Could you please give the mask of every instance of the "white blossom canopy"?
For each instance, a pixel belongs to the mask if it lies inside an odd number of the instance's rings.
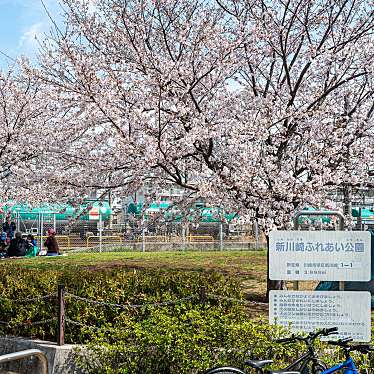
[[[372,143],[373,127],[373,11],[366,0],[292,0],[286,1],[212,0],[62,0],[66,29],[57,28],[43,44],[39,68],[33,72],[49,86],[48,99],[60,105],[60,121],[55,125],[65,144],[52,166],[58,172],[57,185],[80,191],[87,187],[96,188],[136,189],[145,182],[157,186],[171,182],[185,188],[187,197],[199,198],[256,219],[266,228],[286,225],[295,210],[306,205],[318,206],[325,203],[328,189],[346,185],[368,184],[373,155]]]

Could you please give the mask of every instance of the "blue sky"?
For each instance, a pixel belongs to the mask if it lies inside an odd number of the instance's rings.
[[[34,59],[38,48],[38,44],[34,37],[42,38],[44,33],[47,33],[51,26],[51,22],[43,7],[41,0],[0,0],[0,51],[15,59],[22,54]],[[54,18],[58,18],[60,11],[58,0],[43,0],[46,7]],[[11,60],[7,59],[4,55],[0,53],[0,69],[6,69]]]

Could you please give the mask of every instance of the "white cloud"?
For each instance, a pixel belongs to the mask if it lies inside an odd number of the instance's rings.
[[[33,49],[37,48],[38,44],[38,40],[42,39],[45,32],[45,24],[42,22],[38,22],[33,24],[22,34],[22,35],[19,40],[19,42],[18,47],[22,49]]]

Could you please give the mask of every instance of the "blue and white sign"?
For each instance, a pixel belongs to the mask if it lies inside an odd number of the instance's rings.
[[[295,332],[308,332],[323,328],[338,327],[338,334],[329,336],[324,340],[331,340],[352,337],[354,341],[367,342],[371,340],[371,295],[369,292],[355,291],[270,291],[269,300],[269,317],[270,323],[285,326]]]
[[[333,281],[369,281],[371,278],[371,240],[369,232],[355,231],[271,231],[269,239],[269,278],[275,280],[310,280]]]

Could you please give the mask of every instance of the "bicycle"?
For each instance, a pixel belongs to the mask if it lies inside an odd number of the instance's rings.
[[[301,342],[305,344],[307,349],[306,352],[285,368],[282,370],[298,370],[302,374],[322,374],[326,369],[327,371],[327,366],[324,362],[320,360],[315,351],[314,343],[316,339],[322,336],[326,336],[335,335],[338,330],[337,326],[332,328],[325,328],[315,332],[311,332],[306,336],[297,335],[293,335],[288,338],[284,338],[275,340],[275,342],[284,344],[285,343],[290,343]],[[246,363],[250,365],[251,367],[250,362]],[[251,366],[253,367],[257,369],[257,367]]]
[[[246,374],[246,373],[239,369],[231,367],[220,367],[212,369],[211,369],[204,373],[207,374]],[[300,374],[300,372],[298,371],[268,371],[265,373],[270,374]],[[265,360],[267,365],[268,364],[274,362],[271,360]],[[261,362],[263,361],[258,361]]]
[[[323,374],[329,374],[334,373],[338,371],[343,370],[343,374],[359,374],[359,373],[351,356],[350,355],[351,352],[355,351],[359,352],[363,354],[368,354],[374,350],[369,344],[364,344],[352,345],[348,344],[354,339],[348,338],[343,339],[336,341],[328,341],[328,344],[338,346],[343,349],[345,355],[345,359],[343,362],[336,365],[324,371]]]
[[[289,338],[284,338],[276,340],[277,343],[293,343],[299,341],[305,343],[308,350],[288,366],[280,371],[275,371],[273,372],[269,371],[266,373],[282,373],[318,374],[322,374],[327,369],[327,365],[320,360],[317,355],[314,348],[314,341],[321,336],[329,336],[337,333],[338,328],[334,327],[335,328],[327,328],[314,332],[310,332],[307,336],[293,335]],[[267,365],[273,363],[273,360],[248,360],[243,363],[260,373],[262,373]],[[204,374],[246,374],[239,369],[231,367],[217,367],[219,368],[212,369]]]

